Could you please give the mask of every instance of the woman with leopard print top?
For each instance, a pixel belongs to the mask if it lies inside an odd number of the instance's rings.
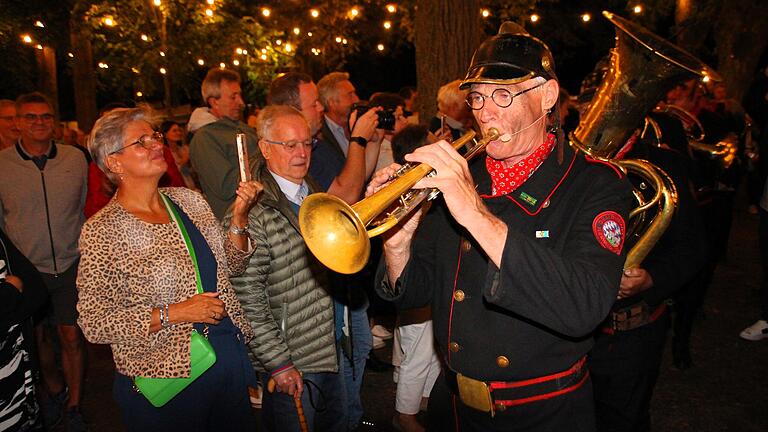
[[[100,169],[118,185],[112,201],[85,223],[80,239],[81,257],[77,284],[79,289],[78,322],[89,342],[110,344],[116,367],[116,376],[113,391],[128,431],[211,431],[216,430],[253,431],[255,424],[246,387],[255,385],[255,375],[247,356],[246,343],[253,335],[227,277],[243,272],[252,251],[246,229],[224,233],[205,200],[196,192],[183,188],[158,188],[158,182],[168,166],[163,156],[162,134],[152,130],[150,112],[142,108],[113,110],[97,121],[90,136],[89,149]],[[175,378],[190,375],[189,342],[193,327],[202,333],[207,327],[208,339],[216,352],[217,362],[160,409],[153,406],[133,387],[132,377]],[[240,183],[233,209],[235,227],[245,227],[248,212],[262,187],[256,182]],[[166,209],[160,194],[169,198],[187,231],[197,259],[204,293],[198,294],[195,268],[179,228]]]

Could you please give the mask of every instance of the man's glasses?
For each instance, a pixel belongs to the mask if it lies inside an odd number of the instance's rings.
[[[271,144],[280,145],[284,147],[287,151],[292,152],[297,149],[299,145],[303,146],[304,150],[308,151],[312,149],[315,141],[311,140],[297,141],[299,140],[283,141],[277,141],[271,140],[264,138],[264,142],[265,141]]]
[[[135,141],[107,154],[110,155],[120,152],[125,149],[135,145],[139,145],[146,149],[150,149],[153,143],[158,143],[162,144],[164,135],[160,131],[156,131],[149,135],[144,135]]]
[[[486,98],[490,98],[498,107],[503,108],[509,107],[513,103],[514,98],[539,87],[545,83],[540,83],[528,89],[516,93],[512,93],[508,90],[504,88],[499,88],[493,91],[490,96],[481,94],[480,92],[473,91],[468,94],[465,101],[472,110],[479,110],[483,108]]]
[[[49,122],[54,119],[54,115],[49,113],[39,114],[28,113],[20,116],[25,122],[29,123],[33,123],[36,121],[45,122]]]

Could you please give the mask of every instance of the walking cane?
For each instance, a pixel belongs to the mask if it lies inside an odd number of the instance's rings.
[[[297,413],[299,420],[301,432],[307,432],[309,431],[304,412],[302,403],[299,395],[296,392],[294,395],[294,400]],[[273,393],[276,385],[276,381],[271,377],[267,384],[267,388],[270,393]]]

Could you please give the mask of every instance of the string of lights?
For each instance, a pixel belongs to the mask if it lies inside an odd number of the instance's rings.
[[[356,37],[341,32],[329,39],[336,43],[338,48],[334,49],[322,43],[315,38],[312,31],[306,31],[297,25],[282,32],[283,37],[267,42],[261,49],[251,50],[240,47],[233,47],[228,58],[214,58],[197,55],[191,51],[186,53],[176,50],[171,53],[165,50],[163,36],[146,32],[139,33],[138,38],[143,44],[160,48],[155,51],[159,57],[155,71],[161,75],[167,75],[169,71],[167,63],[171,55],[188,57],[190,64],[202,68],[217,64],[222,68],[231,67],[237,68],[253,62],[273,63],[279,59],[292,58],[299,50],[317,57],[326,54],[326,49],[340,50],[351,44]],[[381,18],[382,37],[391,39],[374,42],[375,52],[386,54],[388,47],[393,42],[392,38],[398,31],[400,6],[395,3],[386,3],[374,15]],[[215,23],[224,4],[223,0],[205,0],[198,10],[201,23]],[[121,10],[114,10],[97,17],[105,33],[119,29],[121,25]],[[267,28],[278,25],[279,12],[270,7],[264,6],[257,9],[259,17],[259,24]],[[369,9],[360,6],[352,6],[342,15],[349,21],[361,20]],[[322,8],[311,7],[305,10],[311,21],[322,25],[324,14]],[[152,0],[151,3],[164,19],[171,6],[171,0]],[[44,46],[33,37],[33,33],[25,33],[20,36],[23,43],[42,50]],[[533,12],[526,16],[532,25],[545,25],[546,17],[541,13]],[[128,66],[136,76],[152,72],[147,69],[128,64],[113,65],[118,69]],[[478,11],[483,19],[491,19],[495,14],[491,7],[483,7]],[[585,10],[575,18],[586,24],[591,22],[592,13]],[[635,14],[642,14],[644,10],[643,4],[628,5],[628,10]],[[98,61],[97,67],[104,72],[111,71],[107,58]],[[37,19],[32,25],[40,31],[45,29],[45,24]],[[67,56],[71,59],[75,59],[76,54],[68,51]],[[145,93],[140,90],[134,92],[138,98]],[[132,22],[124,16],[122,23]],[[272,28],[276,33],[280,33],[279,29]]]

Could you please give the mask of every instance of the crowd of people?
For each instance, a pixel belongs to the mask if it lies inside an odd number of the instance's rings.
[[[0,271],[3,316],[0,332],[0,431],[50,430],[65,421],[68,431],[88,430],[82,410],[85,341],[111,346],[115,367],[113,391],[126,430],[254,431],[260,423],[267,431],[352,431],[363,425],[364,409],[360,395],[365,369],[392,370],[397,389],[392,425],[398,430],[553,430],[646,431],[650,429],[650,404],[669,327],[674,327],[674,362],[681,370],[692,366],[688,340],[707,285],[726,248],[734,193],[745,174],[760,218],[764,264],[768,267],[768,194],[759,199],[763,180],[746,113],[717,84],[709,96],[695,80],[677,85],[651,114],[657,133],[638,134],[621,150],[622,158],[648,159],[668,174],[677,192],[678,207],[669,227],[639,268],[623,268],[632,240],[632,180],[609,163],[588,157],[568,145],[567,133],[575,128],[590,91],[588,82],[580,98],[571,98],[560,86],[547,44],[512,25],[479,46],[465,76],[444,84],[437,93],[435,117],[422,119],[414,111],[415,88],[376,93],[362,102],[348,73],[334,71],[317,80],[299,71],[282,74],[270,84],[266,107],[245,112],[240,75],[231,69],[211,68],[200,86],[205,106],[194,110],[186,123],[160,118],[146,106],[106,105],[88,135],[55,124],[53,104],[40,92],[0,101]],[[323,191],[351,205],[385,187],[404,163],[427,163],[435,172],[415,185],[443,193],[373,242],[374,253],[362,271],[349,275],[330,271],[310,252],[299,227],[298,212],[307,195]],[[707,159],[703,166],[688,145],[694,127],[704,128],[706,144],[714,145],[735,135],[740,157],[731,166]],[[490,139],[483,156],[468,162],[450,143],[472,130]],[[757,341],[768,336],[768,300],[761,317],[740,336]],[[393,337],[392,359],[377,359],[374,350]],[[387,313],[397,315],[392,332],[383,327]],[[244,173],[239,140],[250,158]]]

